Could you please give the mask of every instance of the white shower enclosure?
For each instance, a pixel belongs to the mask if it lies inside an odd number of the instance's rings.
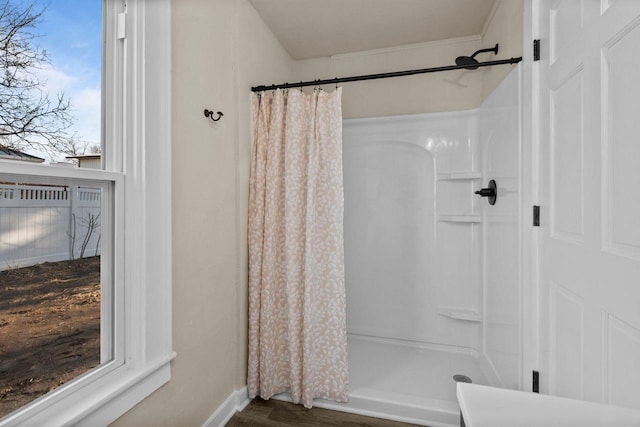
[[[464,375],[476,383],[519,389],[523,387],[522,369],[521,202],[520,152],[521,148],[521,67],[515,68],[479,108],[474,110],[364,119],[345,120],[343,124],[345,205],[345,266],[347,297],[347,325],[349,334],[350,402],[339,409],[435,426],[457,425],[459,416],[453,375]],[[473,192],[485,187],[490,179],[496,180],[498,188],[497,203],[492,206]]]

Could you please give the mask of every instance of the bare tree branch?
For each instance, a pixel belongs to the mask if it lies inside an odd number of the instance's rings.
[[[34,32],[42,16],[44,10],[35,10],[34,3],[27,5],[6,0],[0,0],[0,140],[4,146],[18,150],[30,147],[54,155],[59,153],[76,154],[77,136],[70,131],[73,121],[69,99],[61,92],[52,100],[46,88],[46,81],[40,80],[36,72],[50,63],[46,51],[36,45],[35,41],[40,35]]]

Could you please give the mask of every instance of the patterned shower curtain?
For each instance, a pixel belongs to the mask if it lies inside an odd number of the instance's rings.
[[[298,90],[276,91],[253,96],[254,144],[251,171],[248,232],[249,254],[249,340],[248,385],[250,397],[268,398],[277,393],[289,391],[294,402],[311,408],[314,397],[347,402],[348,383],[345,292],[344,279],[341,88],[332,93],[316,90],[310,95]]]

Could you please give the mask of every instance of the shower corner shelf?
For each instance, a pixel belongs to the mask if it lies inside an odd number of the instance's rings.
[[[481,215],[459,214],[447,215],[438,215],[438,221],[443,222],[471,223],[481,223]]]
[[[477,180],[482,178],[481,172],[450,172],[448,173],[438,173],[436,178],[440,181],[449,181],[470,180]]]
[[[438,307],[436,312],[440,315],[454,319],[459,320],[473,322],[481,322],[481,317],[479,313],[475,310],[466,308],[454,307]]]

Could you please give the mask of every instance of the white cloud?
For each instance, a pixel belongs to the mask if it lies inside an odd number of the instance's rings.
[[[52,96],[62,91],[67,92],[68,88],[69,88],[76,83],[78,79],[76,77],[69,75],[49,64],[45,64],[44,66],[35,70],[36,75],[45,86],[46,89]]]
[[[36,70],[36,74],[41,81],[45,83],[45,92],[49,93],[50,98],[55,99],[58,93],[64,92],[66,98],[70,100],[72,117],[74,117],[74,125],[72,131],[78,135],[83,142],[91,142],[99,145],[101,134],[101,92],[99,87],[85,87],[88,83],[83,81],[82,76],[76,76],[68,74],[50,64],[47,64],[41,68]]]
[[[84,88],[74,91],[73,90],[73,95],[72,102],[75,107],[81,109],[85,110],[89,110],[98,114],[100,113],[101,101],[101,92],[99,88]]]
[[[76,120],[74,128],[83,141],[99,144],[101,135],[101,93],[100,89],[94,88],[79,88],[68,93],[72,108],[72,113]]]

